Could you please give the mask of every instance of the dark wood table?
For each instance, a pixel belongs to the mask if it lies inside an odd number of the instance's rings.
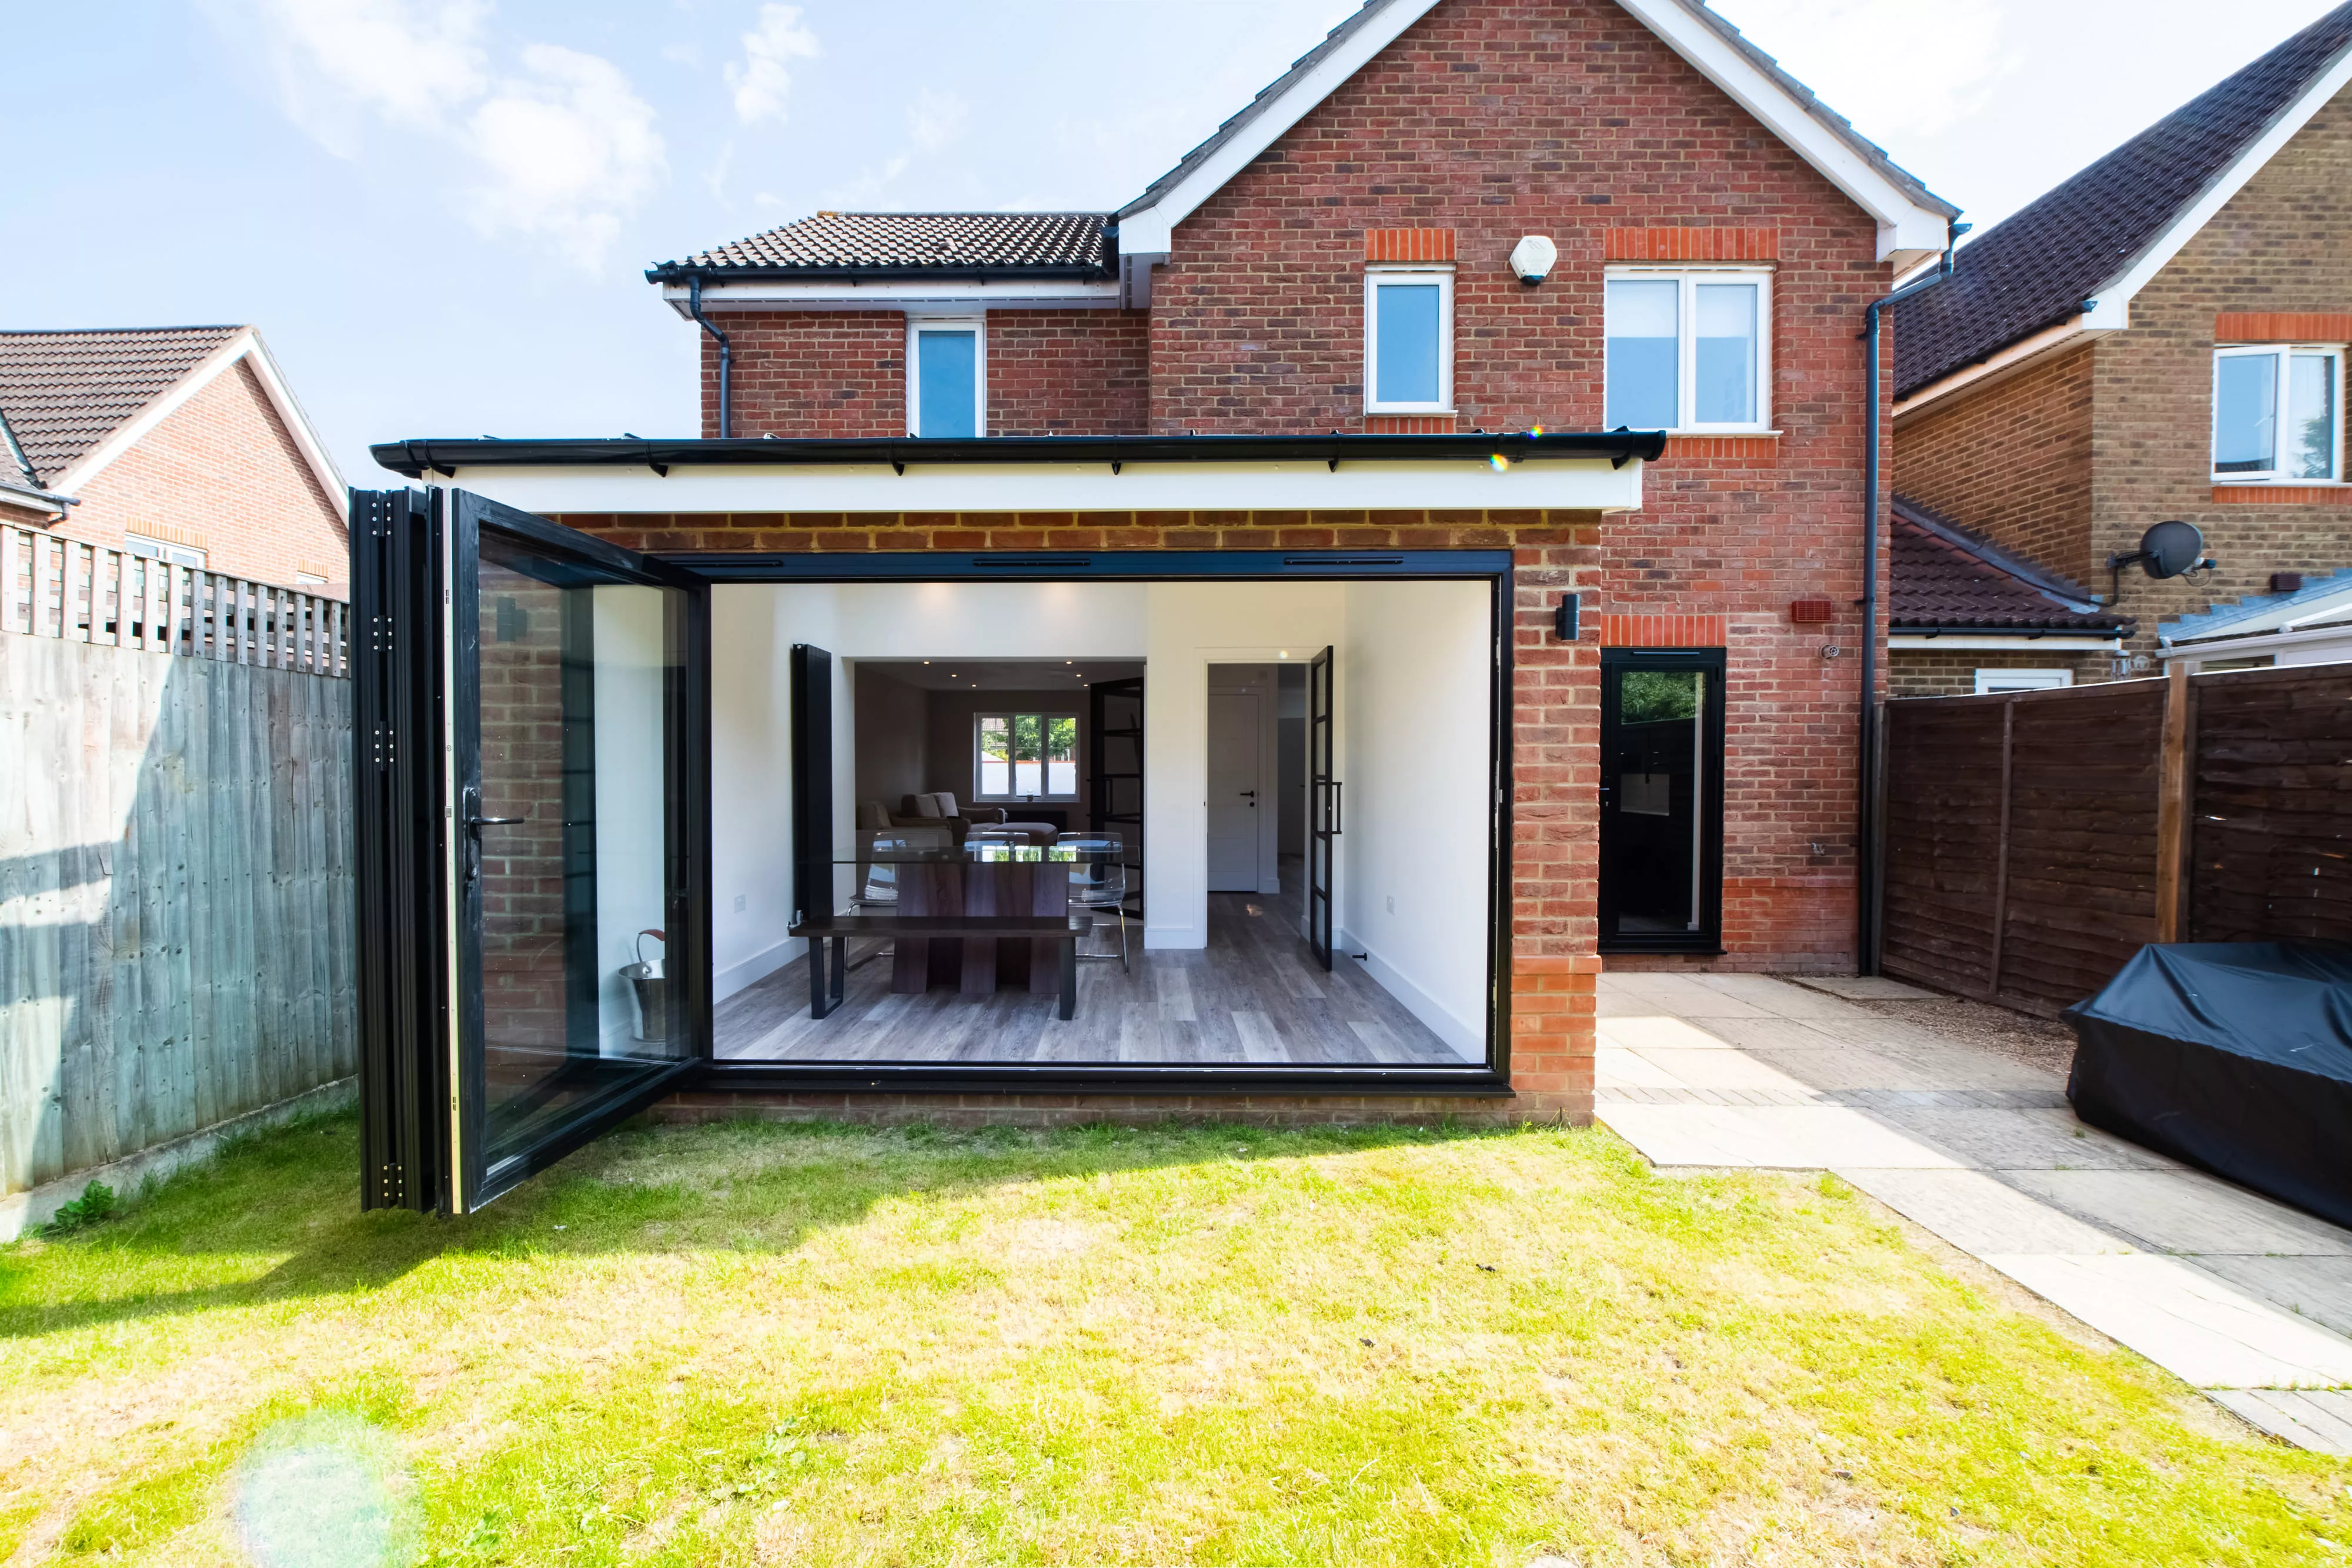
[[[884,916],[835,915],[791,926],[787,935],[809,940],[812,1018],[825,1018],[844,999],[847,940],[853,936],[893,936],[902,956],[908,952],[910,939],[925,950],[930,937],[960,937],[968,943],[985,942],[992,963],[997,940],[1026,938],[1041,948],[1050,945],[1057,948],[1058,1018],[1066,1020],[1075,1017],[1077,933],[1071,925],[1066,907],[1061,915],[1028,915],[910,914]],[[1033,964],[1032,989],[1051,988],[1040,984],[1045,966]],[[928,953],[923,951],[919,973],[927,973]]]

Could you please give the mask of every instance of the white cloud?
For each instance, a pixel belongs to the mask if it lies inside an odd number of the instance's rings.
[[[665,150],[653,110],[617,67],[603,57],[541,42],[522,47],[517,70],[493,70],[486,32],[491,11],[486,0],[206,0],[217,22],[256,35],[290,119],[332,152],[354,160],[369,120],[427,140],[462,165],[460,209],[480,234],[533,238],[583,269],[599,267],[625,218],[659,187],[667,172]]]
[[[656,191],[667,169],[653,108],[635,94],[623,72],[603,57],[539,43],[522,50],[523,78],[507,80],[473,111],[467,127],[473,154],[487,177],[473,192],[471,218],[484,234],[513,233],[547,238],[582,265],[593,267],[617,236],[623,218]]]
[[[745,57],[726,67],[725,79],[734,89],[734,105],[740,120],[747,126],[784,119],[790,80],[788,62],[794,58],[814,58],[820,50],[814,35],[801,25],[801,9],[796,5],[772,3],[762,5],[757,26],[741,37]]]
[[[906,112],[908,133],[918,150],[934,155],[953,143],[960,136],[968,117],[969,106],[955,93],[926,88]]]

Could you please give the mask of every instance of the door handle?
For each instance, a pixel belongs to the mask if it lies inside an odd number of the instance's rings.
[[[520,825],[527,822],[530,819],[512,817],[490,817],[470,816],[466,821],[466,826],[477,831],[482,827],[493,825]]]
[[[1333,824],[1331,831],[1336,836],[1343,831],[1344,811],[1344,786],[1341,781],[1333,780],[1331,784],[1333,794]]]

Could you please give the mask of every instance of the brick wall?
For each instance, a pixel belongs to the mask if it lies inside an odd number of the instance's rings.
[[[2088,582],[2096,566],[2092,551],[2092,429],[2095,348],[2088,343],[2015,373],[1981,393],[1940,402],[1900,423],[1894,437],[1895,491],[2066,575]]]
[[[905,368],[906,318],[900,311],[877,311],[730,312],[713,318],[730,338],[732,354],[733,434],[744,437],[887,437],[907,435]],[[702,433],[712,437],[718,434],[718,352],[716,343],[700,329]]]
[[[349,551],[341,497],[330,498],[317,481],[254,371],[241,361],[218,375],[76,492],[80,502],[51,532],[120,549],[126,531],[176,530],[167,537],[187,543],[200,538],[210,570],[290,586],[299,571],[313,572],[337,583],[347,581]]]
[[[2076,685],[2089,685],[2113,678],[2108,653],[2095,652],[1958,651],[1894,649],[1888,654],[1888,696],[1893,697],[1924,697],[1974,694],[1976,672],[1980,669],[2062,668],[2073,670]]]
[[[1148,425],[1148,313],[1140,311],[1065,309],[995,311],[986,318],[989,434],[998,435],[1143,434]]]

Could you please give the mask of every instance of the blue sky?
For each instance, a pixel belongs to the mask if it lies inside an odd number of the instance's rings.
[[[782,5],[753,0],[127,0],[124,4],[12,7],[14,76],[13,243],[0,251],[0,318],[15,328],[257,322],[352,483],[389,483],[365,455],[369,442],[413,435],[692,434],[694,337],[641,279],[646,266],[820,208],[1108,208],[1130,196],[1354,7],[1352,0],[1014,0]],[[1990,222],[2321,13],[2311,0],[1722,0],[1717,8],[1979,225]]]

